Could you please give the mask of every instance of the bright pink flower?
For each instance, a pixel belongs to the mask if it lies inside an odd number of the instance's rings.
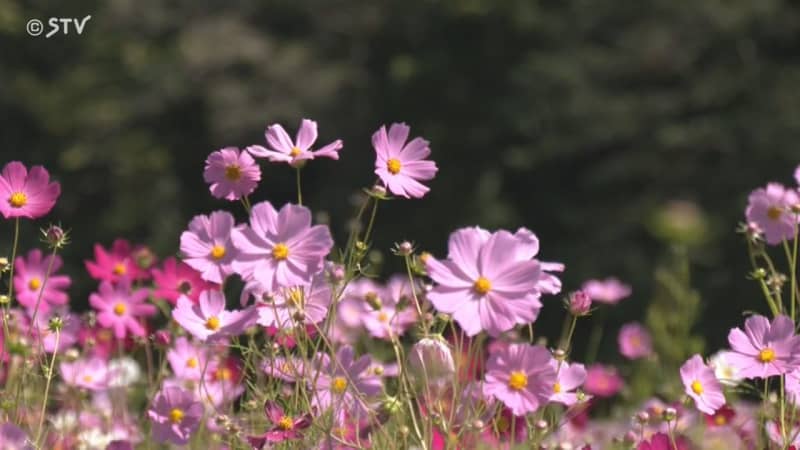
[[[637,450],[689,450],[689,442],[682,436],[676,436],[675,439],[676,446],[673,446],[668,435],[663,433],[658,433],[653,436],[649,442],[645,441],[642,441],[637,448]]]
[[[180,297],[175,308],[172,313],[173,319],[196,338],[203,341],[239,335],[256,321],[256,312],[254,308],[229,311],[225,310],[225,297],[220,291],[204,291],[200,295],[198,304],[195,304],[185,296]]]
[[[259,166],[248,152],[242,151],[235,147],[227,147],[220,150],[213,152],[208,156],[203,176],[205,181],[210,184],[210,191],[215,198],[224,198],[232,201],[237,200],[253,192],[261,178],[261,171]]]
[[[62,378],[66,384],[93,391],[101,391],[108,388],[109,372],[107,362],[99,358],[93,357],[88,359],[82,359],[71,362],[61,362],[60,369]]]
[[[140,322],[140,318],[153,316],[158,311],[154,305],[146,303],[149,293],[147,289],[131,290],[131,282],[127,279],[123,279],[115,284],[105,281],[101,283],[97,292],[90,295],[89,302],[97,311],[97,320],[100,325],[106,328],[113,328],[116,339],[124,339],[129,333],[135,336],[146,337],[146,331]]]
[[[583,284],[582,289],[595,303],[615,304],[631,295],[631,287],[616,278],[610,277],[603,280],[597,280],[593,279],[587,281]]]
[[[504,229],[493,233],[476,227],[460,229],[451,234],[448,245],[448,259],[440,261],[428,256],[426,263],[429,275],[437,284],[427,296],[437,310],[452,315],[454,319],[469,336],[473,336],[484,330],[494,337],[516,325],[533,322],[537,317],[541,304],[537,287],[541,272],[540,263],[531,259],[534,248]]]
[[[320,411],[324,412],[329,408],[334,407],[334,416],[339,416],[345,413],[365,418],[368,404],[362,399],[377,396],[381,391],[382,386],[380,378],[369,371],[372,362],[369,355],[364,355],[356,359],[352,346],[343,346],[338,351],[333,360],[326,354],[319,354],[314,362],[318,371],[309,375],[312,379],[316,379],[315,390],[313,401]]]
[[[0,212],[6,219],[23,217],[33,219],[44,216],[53,208],[60,193],[60,185],[56,182],[51,183],[47,170],[40,166],[33,166],[29,172],[21,162],[14,161],[6,164],[0,174]]]
[[[796,191],[789,189],[778,183],[769,183],[766,187],[757,189],[751,193],[748,199],[748,205],[745,212],[748,222],[755,222],[763,232],[767,243],[771,245],[780,244],[784,239],[789,240],[794,239],[795,228],[797,221],[797,217],[792,211],[792,207],[798,204],[799,199]]]
[[[386,286],[379,291],[380,306],[377,310],[373,307],[366,308],[362,318],[363,325],[373,337],[389,340],[391,336],[401,337],[409,327],[417,321],[417,314],[410,285],[407,276],[399,275],[391,277]],[[419,287],[416,287],[418,295],[422,295]]]
[[[652,342],[649,332],[640,324],[636,322],[632,322],[622,326],[618,335],[618,344],[620,353],[627,358],[632,360],[646,357],[652,355]]]
[[[272,424],[272,427],[261,436],[248,436],[247,439],[254,449],[260,450],[268,443],[278,443],[291,440],[301,439],[301,430],[308,428],[312,422],[312,415],[309,413],[294,417],[285,413],[282,407],[273,401],[267,401],[265,405],[265,414]]]
[[[587,374],[583,364],[576,363],[570,364],[566,362],[561,362],[559,368],[559,362],[552,358],[550,363],[556,371],[556,380],[553,386],[550,398],[550,402],[561,403],[567,406],[571,406],[578,402],[578,394],[574,392],[578,388],[585,382]],[[590,396],[585,396],[584,401]]]
[[[223,211],[216,211],[207,216],[203,215],[195,216],[189,224],[189,229],[181,234],[180,250],[185,255],[184,262],[200,273],[203,279],[216,284],[221,284],[227,276],[233,273],[232,264],[238,253],[236,249],[231,242],[231,234],[236,230],[234,218],[230,213]]]
[[[123,239],[118,239],[113,242],[110,252],[108,252],[99,244],[95,244],[94,249],[95,261],[85,261],[86,268],[92,278],[103,281],[117,282],[122,278],[128,278],[132,280],[148,279],[149,275],[147,271],[140,268],[134,256],[134,252],[129,242]]]
[[[266,137],[269,149],[262,146],[250,146],[246,150],[255,156],[267,158],[273,162],[286,162],[293,166],[297,166],[303,161],[313,159],[317,157],[325,157],[338,160],[338,152],[343,147],[342,140],[337,140],[317,150],[310,149],[316,141],[318,136],[316,122],[308,119],[303,119],[294,142],[280,124],[274,124],[267,127]]]
[[[162,269],[158,269],[154,268],[151,270],[155,287],[154,296],[167,301],[174,305],[181,295],[185,295],[194,302],[197,302],[200,293],[205,290],[216,289],[217,285],[202,279],[199,273],[186,264],[173,257],[169,257],[163,261]]]
[[[309,209],[302,206],[290,204],[285,205],[277,212],[270,202],[262,202],[251,207],[250,226],[234,230],[232,234],[232,241],[240,253],[233,264],[234,269],[246,279],[255,279],[268,291],[274,292],[283,287],[287,288],[310,284],[312,276],[323,269],[324,260],[334,244],[328,227],[324,225],[311,226],[311,213]]]
[[[178,387],[163,387],[161,391],[156,395],[148,412],[149,417],[152,423],[152,435],[159,444],[168,442],[178,445],[187,444],[192,434],[197,430],[204,412],[202,404],[195,400],[192,394]]]
[[[29,311],[33,311],[40,296],[41,298],[38,310],[43,313],[55,306],[65,305],[69,299],[66,290],[71,286],[71,280],[69,276],[56,274],[63,264],[61,257],[57,255],[49,255],[43,258],[40,249],[33,249],[28,253],[27,258],[17,257],[15,262],[14,285],[16,297],[20,304],[26,307]],[[50,274],[44,282],[50,267]]]
[[[372,143],[376,153],[375,172],[392,194],[408,198],[422,198],[430,189],[419,182],[433,179],[438,170],[435,162],[426,160],[431,153],[428,141],[418,136],[406,144],[410,129],[405,123],[396,123],[391,125],[388,134],[384,125],[372,135]]]
[[[583,387],[586,392],[601,398],[611,397],[620,391],[624,387],[624,382],[614,367],[599,364],[595,364],[587,368],[586,376],[586,380]]]
[[[556,379],[556,372],[552,365],[550,352],[542,346],[533,346],[525,344],[512,344],[500,347],[490,354],[487,363],[487,368],[483,390],[485,395],[493,397],[505,404],[515,415],[523,415],[533,412],[546,403],[552,394]]]
[[[204,370],[207,370],[207,365],[208,357],[206,349],[198,346],[192,343],[185,337],[180,337],[175,340],[175,344],[167,353],[167,358],[175,376],[184,380],[200,380]]]
[[[770,323],[766,317],[756,315],[748,318],[745,322],[745,331],[737,328],[731,330],[728,336],[728,341],[733,351],[726,354],[729,363],[739,369],[739,375],[744,378],[764,378],[788,373],[800,366],[800,337],[795,335],[793,322],[785,315],[778,316]]]
[[[714,414],[714,412],[725,404],[725,399],[721,385],[715,375],[714,370],[707,366],[700,355],[695,355],[684,363],[680,370],[681,376],[685,389],[686,394],[693,399],[698,410],[706,414]]]
[[[257,323],[263,326],[273,326],[281,329],[292,328],[299,323],[312,324],[320,323],[327,315],[332,298],[331,288],[325,279],[322,273],[314,276],[310,285],[306,286],[298,286],[282,289],[268,301],[256,301],[259,317]],[[268,293],[257,281],[253,280],[246,285],[243,291],[262,299],[262,295]]]

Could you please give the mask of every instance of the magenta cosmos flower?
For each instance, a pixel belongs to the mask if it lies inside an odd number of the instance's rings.
[[[632,360],[646,357],[652,355],[652,341],[649,333],[641,324],[634,322],[623,325],[620,330],[618,337],[618,344],[620,353],[627,358]]]
[[[322,413],[329,408],[334,407],[334,416],[339,417],[345,413],[356,416],[364,417],[367,413],[369,403],[363,399],[376,396],[381,392],[382,386],[380,378],[369,370],[372,363],[370,355],[364,355],[356,359],[352,346],[343,346],[338,351],[333,360],[326,354],[319,354],[315,362],[318,369],[318,373],[309,374],[312,380],[316,380],[314,402]]]
[[[729,363],[739,369],[739,375],[745,378],[766,378],[771,376],[782,375],[800,367],[800,338],[794,334],[794,325],[790,318],[784,315],[774,318],[771,324],[764,316],[756,315],[748,318],[745,322],[745,327],[744,331],[738,328],[732,329],[727,337],[732,351],[726,354]]]
[[[112,328],[117,339],[124,339],[129,333],[135,336],[146,337],[146,331],[140,322],[140,318],[153,316],[158,311],[154,305],[146,303],[149,293],[147,289],[140,289],[132,290],[130,280],[123,279],[115,284],[105,281],[101,283],[97,292],[90,295],[89,302],[97,311],[97,323],[106,328]]]
[[[583,284],[582,289],[595,303],[615,304],[631,295],[631,287],[616,278],[610,277],[603,280],[592,279],[587,281]]]
[[[60,185],[56,182],[50,182],[49,173],[41,166],[33,166],[29,172],[21,162],[13,161],[5,165],[0,176],[0,212],[6,219],[23,217],[33,219],[44,216],[53,208],[60,193]]]
[[[726,403],[721,384],[715,375],[714,370],[707,366],[700,355],[694,355],[681,366],[680,370],[681,378],[684,385],[686,394],[693,399],[698,410],[706,414],[712,415]]]
[[[281,288],[287,288],[310,284],[312,276],[323,269],[324,260],[334,244],[328,227],[323,225],[311,226],[311,213],[309,209],[302,206],[286,204],[277,212],[270,202],[261,202],[251,207],[250,226],[234,230],[232,234],[233,243],[239,251],[239,255],[233,264],[234,269],[246,279],[256,279],[266,291],[276,292]]]
[[[687,440],[682,436],[675,436],[675,446],[672,445],[669,435],[664,433],[657,433],[648,441],[644,441],[640,442],[636,450],[687,450],[690,448]]]
[[[113,243],[109,252],[99,244],[95,244],[94,249],[95,261],[85,261],[85,265],[90,276],[98,280],[116,282],[123,278],[128,278],[132,280],[139,280],[148,278],[149,274],[138,265],[135,255],[137,251],[133,249],[128,241],[123,239],[117,239]]]
[[[283,408],[274,401],[267,401],[265,405],[265,414],[272,424],[272,427],[261,436],[248,436],[247,439],[254,449],[260,450],[268,443],[274,444],[290,440],[295,440],[301,438],[301,431],[309,427],[312,422],[312,415],[308,413],[295,417],[285,413]]]
[[[172,312],[173,319],[196,338],[203,341],[239,335],[256,321],[256,312],[254,308],[248,308],[244,310],[237,310],[229,311],[225,310],[225,297],[220,291],[204,291],[200,295],[198,304],[195,304],[185,296],[179,297],[176,308]]]
[[[203,215],[195,216],[189,224],[189,229],[181,234],[180,250],[185,255],[184,262],[200,273],[203,279],[220,285],[225,278],[233,272],[232,263],[237,256],[237,251],[231,242],[231,233],[236,230],[234,218],[230,213],[223,211],[216,211],[207,216]]]
[[[261,169],[250,154],[235,147],[227,147],[210,154],[207,159],[203,176],[206,183],[210,183],[210,191],[214,197],[234,201],[253,192],[261,178]]]
[[[343,147],[342,140],[337,140],[317,150],[310,149],[316,141],[318,136],[316,122],[308,119],[303,119],[295,140],[291,139],[283,127],[279,124],[270,125],[266,132],[266,139],[270,149],[260,146],[250,146],[246,150],[255,156],[266,158],[273,162],[286,162],[293,166],[297,166],[303,161],[313,159],[317,157],[325,157],[338,160],[338,152]]]
[[[789,189],[778,183],[769,183],[766,187],[757,189],[751,193],[748,199],[748,205],[745,212],[747,221],[757,224],[763,232],[766,242],[771,245],[780,244],[784,239],[793,240],[798,216],[792,212],[792,207],[798,204],[799,199],[796,191]]]
[[[572,364],[565,362],[561,362],[559,367],[559,361],[551,359],[550,363],[556,372],[556,380],[553,386],[549,401],[563,404],[567,406],[571,406],[578,402],[579,396],[575,391],[585,382],[587,374],[584,365],[576,363]],[[583,402],[588,398],[582,398]]]
[[[151,270],[155,287],[154,296],[174,304],[181,295],[185,295],[191,300],[196,303],[202,291],[217,288],[217,285],[202,279],[199,273],[187,265],[173,257],[170,257],[164,260],[162,268],[158,269],[155,268]]]
[[[523,415],[535,411],[547,402],[553,392],[553,387],[556,381],[556,372],[551,363],[551,357],[549,351],[541,346],[533,346],[525,344],[511,344],[506,346],[500,346],[488,357],[483,391],[485,395],[495,398],[503,403],[516,415]]]
[[[204,411],[203,405],[194,399],[192,394],[178,387],[171,386],[164,388],[156,395],[148,412],[149,417],[152,423],[152,433],[156,441],[161,443],[170,442],[177,445],[183,445],[187,443],[192,433],[197,430]]]
[[[475,227],[460,229],[451,234],[448,244],[448,259],[440,261],[428,256],[426,263],[429,275],[437,285],[428,294],[428,298],[437,310],[452,315],[454,319],[470,337],[485,329],[492,337],[509,330],[517,324],[531,323],[535,320],[541,307],[537,286],[541,273],[539,262],[531,259],[531,248],[515,235],[503,229],[494,233]]]
[[[71,286],[71,280],[69,276],[55,273],[62,267],[63,262],[60,256],[49,255],[43,258],[42,252],[37,248],[29,252],[26,258],[18,257],[15,262],[14,286],[17,300],[30,311],[34,309],[40,296],[39,312],[45,313],[54,306],[65,305],[69,299],[66,290]],[[51,273],[46,277],[49,267]]]
[[[594,364],[587,369],[586,376],[586,380],[583,387],[587,393],[603,398],[611,397],[617,393],[623,388],[624,384],[623,380],[614,367],[598,364]]]
[[[61,362],[60,369],[62,378],[66,384],[93,391],[101,391],[108,388],[109,376],[109,370],[107,362],[98,357],[92,357],[88,359],[80,359],[73,362]]]
[[[396,123],[391,125],[388,134],[384,125],[372,135],[372,143],[377,155],[374,171],[392,194],[408,198],[422,198],[430,189],[419,182],[433,179],[438,170],[436,163],[425,159],[431,154],[428,141],[418,136],[406,144],[410,129],[405,123]]]

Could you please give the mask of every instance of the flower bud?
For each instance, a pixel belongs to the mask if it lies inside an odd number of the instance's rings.
[[[344,266],[337,264],[332,264],[328,271],[329,277],[335,284],[341,281],[345,278],[346,272]]]
[[[477,419],[471,423],[473,429],[477,430],[481,430],[485,427],[485,423],[483,420]]]
[[[381,403],[381,407],[382,411],[390,415],[394,415],[402,410],[402,404],[400,400],[396,397],[391,396],[387,396]]]
[[[537,420],[534,425],[537,430],[541,432],[546,431],[548,427],[548,425],[547,421],[543,420]]]
[[[377,293],[373,291],[368,291],[364,296],[365,301],[372,309],[376,311],[382,309],[382,302],[380,298]]]
[[[637,422],[641,424],[645,424],[649,422],[650,418],[649,412],[645,411],[641,411],[636,414],[635,418]]]
[[[293,319],[298,322],[302,322],[304,321],[306,317],[305,313],[301,310],[298,310],[293,313]]]
[[[630,445],[636,443],[638,440],[637,434],[633,431],[631,430],[626,433],[623,438],[623,442]]]
[[[10,300],[8,296],[6,295],[0,295],[0,305],[4,305],[10,303]]]
[[[154,342],[158,345],[164,347],[169,347],[172,340],[171,335],[168,330],[159,330],[154,333],[152,337]]]
[[[758,280],[766,278],[767,274],[766,270],[763,268],[756,268],[752,273],[752,277],[757,280]]]
[[[663,420],[670,422],[676,419],[677,415],[677,412],[675,408],[671,407],[668,407],[664,410],[663,415]]]
[[[48,330],[55,333],[55,332],[59,331],[63,328],[64,324],[64,323],[63,319],[59,316],[55,316],[51,317],[48,323]]]
[[[572,293],[569,297],[569,310],[572,315],[577,316],[584,316],[588,314],[592,305],[592,301],[590,297],[582,290],[577,291]]]
[[[565,350],[558,348],[560,349],[555,349],[553,352],[553,358],[559,361],[564,361],[566,358],[566,354]]]
[[[399,256],[407,256],[411,255],[414,251],[414,247],[412,243],[408,241],[404,241],[399,243],[395,243],[394,253]]]
[[[138,267],[142,269],[148,269],[156,262],[156,257],[154,253],[147,247],[140,247],[134,251],[133,257]]]
[[[0,272],[5,272],[8,268],[9,270],[10,266],[9,261],[7,257],[0,257]]]
[[[451,350],[446,341],[440,336],[435,335],[431,337],[426,337],[414,344],[409,355],[409,367],[414,375],[421,380],[433,381],[451,376],[455,371],[455,366]]]
[[[372,194],[381,197],[385,196],[387,192],[385,187],[384,186],[379,184],[375,184],[371,189]]]
[[[45,243],[46,243],[52,248],[62,248],[68,244],[69,240],[68,233],[59,226],[55,225],[51,225],[50,227],[42,231]]]

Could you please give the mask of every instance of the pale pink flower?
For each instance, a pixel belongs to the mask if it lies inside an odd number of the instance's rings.
[[[652,341],[649,332],[640,324],[636,322],[624,324],[621,328],[618,337],[619,352],[628,359],[639,359],[652,355]]]
[[[253,307],[242,310],[235,310],[229,311],[225,310],[225,299],[223,294],[218,291],[209,290],[201,293],[197,305],[185,296],[178,297],[177,305],[172,313],[173,319],[196,338],[203,341],[240,335],[247,328],[253,325],[256,319],[256,311]]]
[[[108,388],[109,376],[109,372],[107,362],[97,357],[93,357],[88,359],[80,359],[73,362],[62,362],[60,366],[61,377],[66,384],[93,391],[101,391]]]
[[[207,159],[203,176],[205,181],[210,184],[210,191],[215,198],[223,198],[233,201],[248,195],[254,191],[261,178],[261,171],[259,166],[248,152],[242,151],[235,147],[226,147],[210,154]]]
[[[756,315],[748,318],[745,322],[744,331],[738,328],[732,329],[727,337],[732,351],[726,354],[729,363],[737,368],[741,377],[746,378],[764,378],[786,374],[800,367],[800,337],[796,336],[794,330],[794,325],[791,319],[784,315],[777,316],[771,323],[764,316]]]
[[[380,300],[380,308],[366,307],[362,318],[362,322],[367,331],[374,337],[389,340],[393,336],[397,337],[402,336],[409,327],[417,321],[417,314],[413,298],[412,288],[406,275],[393,275],[388,282],[378,293]],[[416,291],[420,292],[419,286]]]
[[[302,161],[309,160],[319,157],[325,157],[338,160],[338,152],[343,147],[342,140],[337,140],[317,150],[311,150],[318,137],[316,121],[303,119],[294,142],[280,124],[273,124],[266,129],[266,139],[270,149],[258,145],[248,147],[247,151],[258,157],[268,158],[272,162],[285,162],[297,167]]]
[[[408,198],[422,198],[430,189],[419,182],[433,179],[438,170],[435,162],[426,160],[431,153],[428,141],[418,136],[406,144],[410,129],[405,123],[396,123],[391,125],[388,134],[384,125],[372,135],[372,143],[376,153],[375,172],[392,194]]]
[[[222,211],[215,211],[208,216],[200,215],[193,218],[189,225],[189,229],[181,234],[180,243],[180,250],[185,255],[184,262],[200,273],[203,279],[213,283],[220,284],[233,272],[231,264],[237,256],[238,252],[231,242],[231,232],[236,230],[234,218],[230,213]]]
[[[257,323],[263,326],[273,326],[280,329],[291,328],[300,323],[309,324],[321,323],[327,315],[332,299],[331,287],[325,279],[323,274],[319,273],[313,277],[310,285],[283,288],[276,294],[269,297],[269,301],[257,301],[256,305],[259,317]],[[245,286],[243,291],[262,299],[264,294],[270,294],[254,279]]]
[[[603,280],[592,279],[587,281],[583,284],[582,289],[595,303],[615,304],[631,295],[631,287],[614,277],[610,277]]]
[[[614,367],[600,364],[595,364],[588,367],[586,373],[586,380],[583,387],[587,393],[603,398],[610,397],[616,394],[623,388],[624,384],[623,380]]]
[[[198,429],[203,413],[203,406],[194,398],[192,394],[178,387],[168,387],[164,386],[155,397],[148,412],[148,416],[152,424],[152,433],[155,440],[160,443],[169,442],[178,445],[187,444],[192,434]]]
[[[681,377],[684,385],[686,394],[690,396],[695,402],[697,409],[706,414],[714,414],[716,410],[722,407],[725,403],[725,398],[723,393],[722,386],[716,376],[713,369],[707,366],[700,355],[695,355],[685,362],[680,370]]]
[[[167,352],[167,358],[175,376],[184,380],[201,380],[203,371],[207,369],[208,354],[206,349],[192,343],[185,337],[180,337],[175,340],[174,346]]]
[[[745,214],[748,221],[757,224],[764,233],[765,241],[771,245],[778,245],[784,240],[793,240],[798,216],[792,211],[792,207],[798,204],[800,198],[796,190],[788,189],[778,183],[769,183],[766,187],[757,189],[750,194]]]
[[[553,392],[553,387],[556,381],[556,371],[552,365],[550,352],[542,346],[533,346],[525,344],[511,344],[506,346],[499,346],[496,351],[491,353],[488,359],[483,390],[484,394],[495,398],[500,401],[516,415],[524,415],[538,410],[540,406],[546,404]]]
[[[560,403],[570,407],[579,401],[579,397],[575,390],[581,386],[585,382],[587,374],[583,364],[576,363],[570,364],[564,361],[559,363],[559,361],[552,359],[550,363],[552,367],[556,370],[556,380],[552,387],[550,402]],[[583,401],[588,400],[589,396],[584,396]]]

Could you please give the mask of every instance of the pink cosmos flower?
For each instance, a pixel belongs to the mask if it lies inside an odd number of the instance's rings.
[[[562,288],[562,283],[560,279],[550,272],[562,272],[566,269],[564,263],[539,261],[536,257],[539,252],[540,246],[538,238],[532,231],[523,227],[519,227],[514,234],[520,245],[517,246],[517,253],[516,257],[521,260],[533,259],[539,262],[541,270],[537,282],[537,289],[540,293],[554,295],[560,293]]]
[[[652,342],[649,332],[640,324],[636,322],[624,324],[621,328],[618,337],[619,350],[622,355],[631,360],[643,358],[652,355]]]
[[[451,234],[448,245],[448,259],[440,262],[431,256],[425,259],[429,275],[437,285],[428,294],[428,298],[437,310],[452,315],[454,319],[470,337],[484,330],[494,337],[516,325],[533,322],[537,317],[541,304],[537,287],[541,272],[540,262],[531,259],[533,252],[538,249],[522,241],[508,231],[502,230],[492,233],[476,227],[460,229]]]
[[[800,427],[794,426],[787,430],[785,430],[785,438],[780,423],[777,421],[768,421],[765,425],[768,438],[780,448],[786,448],[789,450],[795,450],[800,449]]]
[[[65,305],[69,299],[66,290],[71,286],[71,280],[69,276],[56,274],[63,264],[61,257],[57,255],[49,255],[43,258],[40,249],[33,249],[28,253],[27,258],[18,257],[15,262],[14,285],[17,300],[30,311],[33,311],[40,296],[39,312],[45,313],[55,306]],[[44,282],[50,267],[50,274]]]
[[[185,295],[191,300],[196,303],[201,292],[205,290],[216,289],[217,285],[204,280],[199,273],[186,264],[173,257],[169,257],[163,261],[162,269],[154,268],[151,270],[155,287],[154,296],[167,301],[174,305],[181,295]]]
[[[117,282],[122,278],[128,278],[132,280],[138,280],[147,279],[149,276],[148,272],[139,266],[134,255],[135,251],[127,240],[122,239],[118,239],[113,242],[110,252],[106,251],[100,244],[95,244],[94,249],[95,261],[85,261],[86,268],[92,278],[103,281]]]
[[[726,354],[729,363],[738,368],[740,377],[747,378],[764,378],[788,373],[800,366],[800,338],[794,334],[794,324],[787,316],[783,315],[778,316],[770,323],[766,317],[756,315],[748,318],[745,322],[745,331],[737,328],[731,330],[728,336],[728,341],[733,351]]]
[[[631,295],[631,287],[614,277],[610,277],[603,280],[597,280],[593,279],[587,281],[583,284],[582,289],[595,303],[615,304]]]
[[[265,414],[272,424],[272,427],[261,436],[248,436],[247,439],[254,449],[262,449],[268,442],[273,444],[291,440],[301,439],[301,430],[308,428],[312,422],[312,416],[309,412],[298,417],[294,417],[285,413],[282,407],[273,401],[267,401],[265,405]]]
[[[556,372],[551,363],[551,356],[548,350],[541,346],[533,346],[525,344],[512,344],[499,347],[496,351],[491,353],[488,359],[484,385],[484,394],[496,398],[504,404],[516,415],[524,415],[537,410],[540,406],[545,404],[553,393],[553,387],[556,382]]]
[[[267,127],[266,137],[269,149],[262,146],[250,146],[246,150],[257,157],[267,158],[273,162],[286,162],[293,166],[298,166],[302,161],[314,159],[316,157],[325,157],[338,160],[338,152],[343,147],[342,140],[337,140],[317,150],[310,149],[316,141],[318,136],[316,122],[308,119],[303,119],[294,142],[280,124],[274,124]]]
[[[789,240],[794,239],[795,228],[797,221],[796,215],[792,211],[792,206],[797,205],[800,198],[795,190],[791,190],[778,183],[769,183],[766,187],[757,189],[750,194],[745,214],[748,222],[755,222],[763,232],[767,243],[771,245],[780,244],[784,239]]]
[[[322,413],[333,406],[335,416],[339,416],[345,413],[356,416],[365,417],[369,406],[360,398],[376,396],[381,392],[382,386],[380,378],[369,372],[372,362],[369,355],[364,355],[356,359],[352,346],[343,346],[337,352],[335,359],[331,359],[327,354],[319,354],[315,361],[318,372],[310,375],[312,379],[316,378],[315,392],[313,401]]]
[[[161,391],[156,395],[148,412],[149,417],[152,423],[152,434],[156,441],[162,443],[169,442],[178,445],[183,445],[189,442],[191,434],[197,430],[204,412],[202,404],[195,400],[192,394],[178,387],[163,387]]]
[[[686,394],[694,400],[698,410],[706,414],[714,414],[716,410],[722,407],[725,403],[725,398],[720,384],[715,375],[714,370],[707,366],[700,355],[695,355],[685,362],[680,370],[681,376],[685,389]]]
[[[332,298],[331,288],[321,272],[313,277],[310,286],[298,286],[282,289],[267,302],[261,301],[256,304],[259,317],[257,323],[266,327],[273,326],[280,329],[290,328],[299,323],[312,324],[321,322],[327,315]],[[267,292],[257,281],[253,280],[245,286],[244,292],[252,294],[259,298]]]
[[[664,433],[658,433],[653,435],[649,442],[643,440],[636,449],[639,450],[689,450],[689,442],[682,436],[675,436],[676,446],[673,446],[668,435]]]
[[[231,234],[237,230],[233,216],[229,213],[224,211],[216,211],[207,216],[201,215],[195,216],[189,224],[189,229],[181,234],[180,250],[185,255],[184,262],[200,273],[203,279],[216,284],[221,284],[225,278],[233,272],[232,263],[239,254],[231,242]]]
[[[269,376],[289,382],[297,382],[305,379],[305,363],[301,358],[295,357],[286,358],[282,357],[267,358],[262,366],[262,370]]]
[[[282,287],[288,288],[309,284],[312,276],[323,269],[324,260],[334,244],[328,227],[324,225],[311,226],[311,213],[309,209],[298,205],[286,204],[277,212],[270,202],[262,202],[251,207],[250,226],[234,230],[232,234],[232,241],[240,253],[233,265],[234,269],[246,279],[255,279],[268,291],[275,292]]]
[[[570,364],[566,362],[561,362],[560,367],[558,361],[551,359],[550,363],[556,372],[556,380],[553,386],[550,398],[550,402],[560,403],[567,406],[571,406],[578,402],[578,395],[574,391],[578,388],[585,382],[587,374],[584,365],[576,363]],[[590,396],[585,396],[584,401]]]
[[[433,179],[438,170],[436,163],[425,159],[431,154],[428,141],[420,137],[415,138],[406,144],[410,129],[405,123],[396,123],[391,125],[388,134],[384,125],[372,135],[372,143],[377,155],[375,165],[375,172],[392,194],[408,198],[422,198],[430,189],[419,182]]]
[[[92,391],[101,391],[108,388],[109,376],[109,371],[107,363],[101,359],[96,357],[92,357],[88,359],[80,359],[73,362],[62,362],[60,366],[60,370],[62,378],[66,384]]]
[[[51,353],[58,349],[59,353],[77,343],[79,334],[81,329],[81,322],[78,316],[69,312],[66,307],[57,307],[44,312],[39,312],[35,319],[35,323],[30,323],[30,334],[40,339],[43,348],[47,353]],[[49,326],[50,318],[59,317],[63,324],[59,334],[57,345],[56,344],[55,333],[51,331]]]
[[[130,333],[135,336],[146,337],[146,330],[139,321],[139,317],[149,317],[155,315],[157,310],[154,305],[146,303],[149,293],[147,289],[132,290],[130,280],[122,278],[116,285],[104,280],[100,285],[98,292],[90,294],[89,303],[98,311],[97,320],[100,325],[106,328],[113,328],[116,339],[123,339]]]
[[[7,450],[34,450],[34,447],[31,441],[25,433],[25,432],[10,422],[6,422],[0,426],[0,448]]]
[[[598,364],[594,364],[587,369],[586,376],[586,380],[583,387],[586,392],[601,398],[605,398],[613,396],[623,388],[624,382],[614,367]]]
[[[203,341],[239,335],[256,321],[256,312],[254,308],[229,311],[225,310],[225,297],[220,291],[204,291],[200,295],[198,304],[195,304],[185,296],[178,297],[177,305],[172,313],[173,319],[196,338]]]
[[[203,370],[207,369],[207,365],[208,357],[206,349],[193,344],[185,337],[180,337],[175,340],[174,346],[167,352],[167,358],[174,374],[178,378],[185,380],[199,380],[202,378]]]
[[[417,321],[417,313],[414,304],[412,289],[406,276],[398,275],[392,277],[384,288],[379,291],[380,303],[380,309],[366,308],[362,318],[363,325],[373,337],[389,340],[393,336],[398,337],[403,335],[408,328]],[[420,292],[419,286],[416,291]]]
[[[29,172],[21,162],[14,161],[6,164],[0,174],[0,212],[6,219],[23,217],[33,219],[44,216],[53,208],[60,193],[60,185],[56,182],[50,182],[49,173],[41,166],[33,166]]]
[[[261,178],[261,169],[250,154],[235,147],[227,147],[211,153],[207,158],[203,176],[206,183],[210,183],[210,191],[214,197],[234,201],[253,192]]]

